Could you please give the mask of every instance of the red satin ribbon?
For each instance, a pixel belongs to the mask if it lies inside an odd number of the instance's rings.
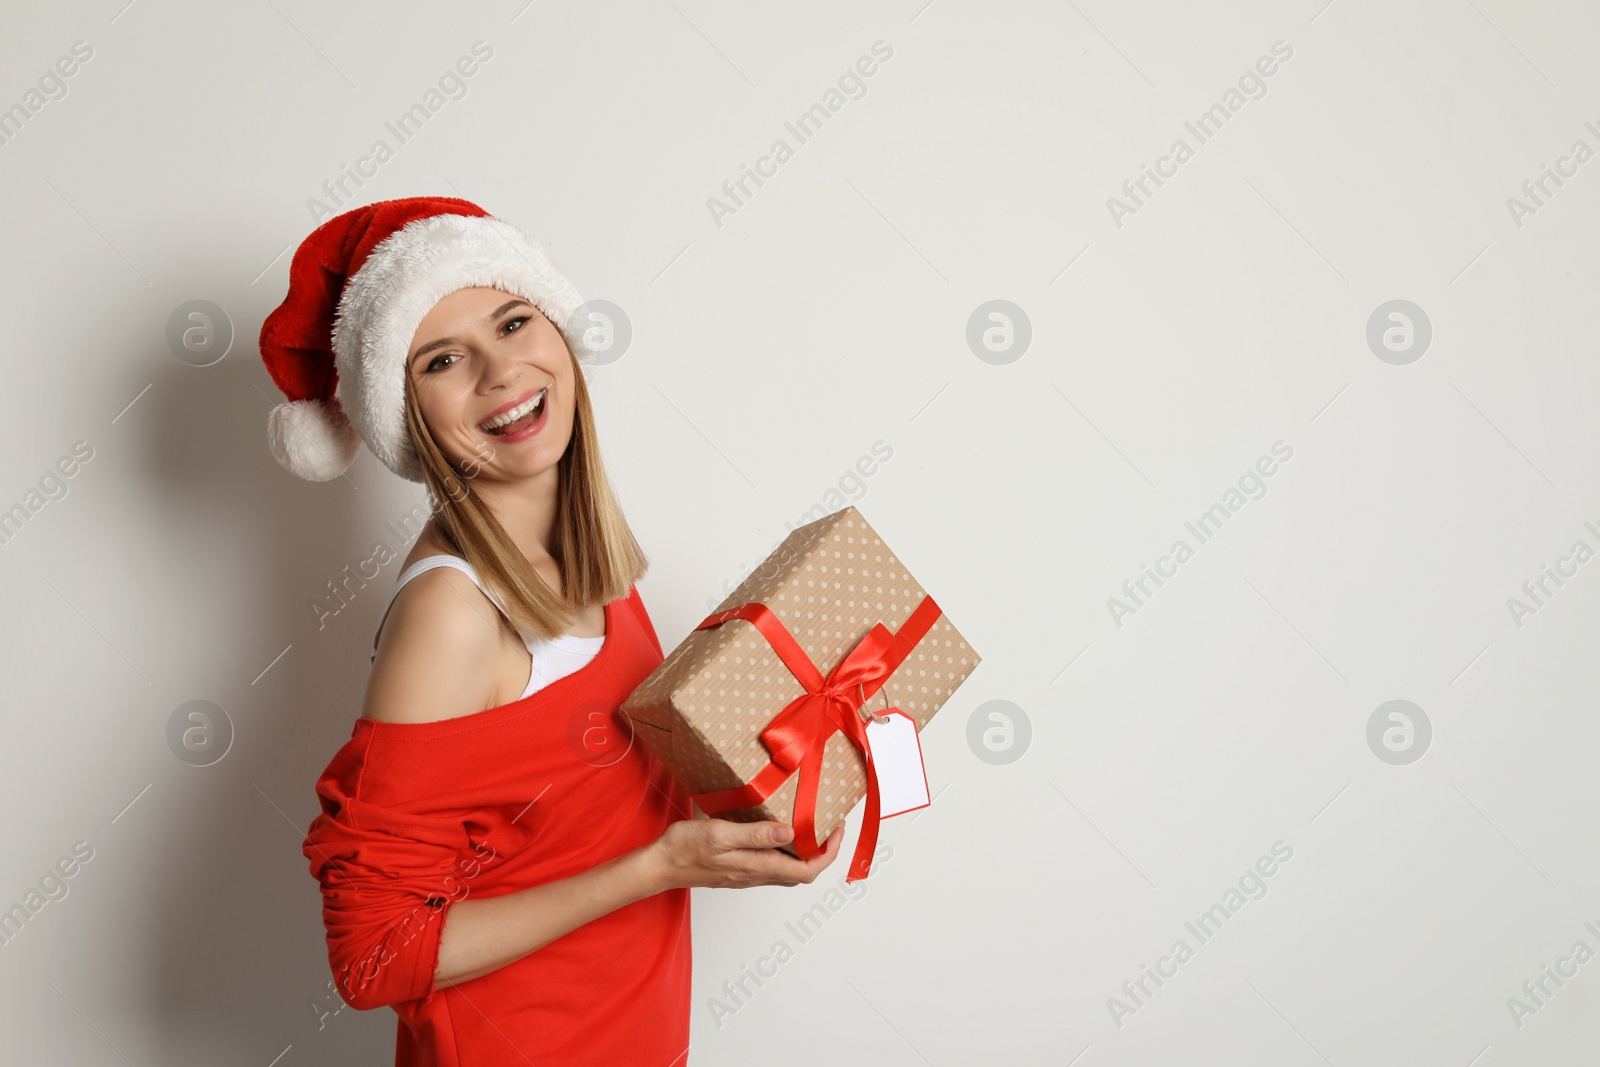
[[[739,618],[755,625],[806,692],[778,712],[760,736],[773,758],[748,784],[737,788],[694,795],[693,799],[707,815],[752,807],[764,801],[794,773],[799,772],[794,809],[795,849],[801,858],[813,858],[824,850],[816,838],[815,804],[826,742],[835,731],[841,732],[862,755],[868,783],[863,824],[847,878],[848,883],[868,876],[880,821],[879,787],[864,724],[858,711],[905,659],[939,617],[942,610],[926,595],[898,632],[892,632],[878,622],[825,677],[774,613],[761,603],[749,603],[708,616],[695,630],[710,629]]]

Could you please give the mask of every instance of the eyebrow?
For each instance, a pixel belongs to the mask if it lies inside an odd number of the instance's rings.
[[[418,349],[410,358],[413,365],[416,359],[437,349],[458,343],[458,339],[451,337],[446,337],[431,342]],[[533,307],[527,301],[520,298],[515,298],[502,305],[486,316],[485,321],[492,322],[500,317],[510,310],[519,306]]]

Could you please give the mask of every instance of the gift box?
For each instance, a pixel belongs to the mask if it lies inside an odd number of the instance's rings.
[[[620,706],[636,738],[656,754],[686,786],[705,813],[740,822],[771,820],[794,824],[796,840],[784,850],[808,859],[864,796],[869,800],[849,879],[867,875],[878,822],[877,780],[866,742],[866,719],[895,707],[912,720],[919,733],[979,663],[981,658],[853,505],[794,530],[663,662]]]

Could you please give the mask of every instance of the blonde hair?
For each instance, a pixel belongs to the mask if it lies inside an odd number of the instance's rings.
[[[558,477],[553,553],[561,575],[564,596],[558,596],[534,570],[481,497],[471,489],[471,474],[464,478],[439,449],[420,412],[411,373],[405,375],[405,407],[407,426],[432,502],[432,510],[443,538],[499,596],[507,613],[523,627],[547,639],[566,633],[572,612],[627,596],[633,584],[647,572],[649,562],[631,531],[604,471],[585,372],[563,334],[562,339],[572,364],[575,397],[574,422],[568,447],[557,463]]]

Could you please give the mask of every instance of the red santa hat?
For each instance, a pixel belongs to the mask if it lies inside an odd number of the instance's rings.
[[[575,354],[582,352],[581,339],[567,330],[581,297],[539,246],[514,227],[464,199],[421,197],[377,202],[328,219],[304,240],[291,260],[288,296],[263,322],[258,345],[269,374],[288,398],[268,415],[268,437],[272,454],[285,469],[309,481],[329,481],[342,475],[354,461],[361,441],[390,469],[407,480],[422,482],[421,469],[408,435],[404,411],[405,359],[418,324],[439,300],[462,287],[494,287],[528,300],[565,334]]]

